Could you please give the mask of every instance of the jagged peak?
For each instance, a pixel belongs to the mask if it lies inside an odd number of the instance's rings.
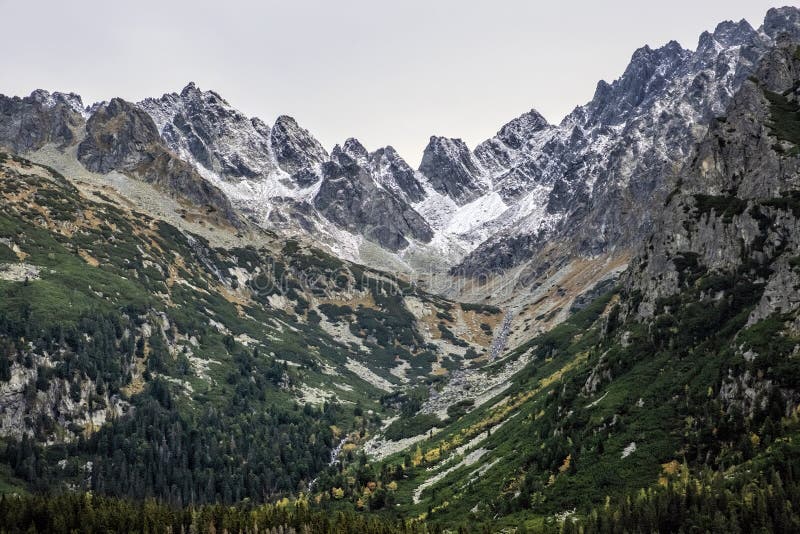
[[[656,64],[666,60],[672,60],[680,57],[690,52],[685,49],[675,40],[671,40],[662,46],[657,48],[653,48],[646,44],[638,49],[633,53],[628,67],[623,75],[623,77],[633,68],[635,69],[637,65],[646,64]]]
[[[109,101],[102,103],[99,109],[104,110],[110,113],[114,113],[131,108],[133,105],[120,97],[114,97]]]
[[[460,151],[467,149],[466,143],[460,138],[453,138],[442,136],[431,135],[425,150],[440,148],[452,148]]]
[[[124,116],[126,121],[131,121],[141,126],[141,133],[150,141],[160,138],[158,129],[150,114],[136,104],[119,97],[114,97],[109,101],[100,103],[94,106],[92,110],[92,116],[88,122],[99,118],[101,122],[109,117],[113,117]],[[101,115],[106,118],[100,118]]]
[[[277,117],[275,122],[275,126],[292,127],[298,127],[298,123],[292,116],[286,115],[281,115]]]
[[[406,161],[397,151],[392,145],[386,145],[385,147],[381,147],[368,155],[372,158],[383,158],[388,161],[396,164],[405,168],[411,169],[411,168]]]
[[[602,79],[597,82],[595,91],[593,96],[593,100],[596,100],[602,98],[611,92],[612,88],[611,84],[605,80]],[[580,108],[579,105],[576,110]]]
[[[50,92],[46,90],[42,89],[35,89],[30,93],[29,98],[37,102],[44,103],[48,103],[52,100],[52,96]]]
[[[309,165],[321,162],[328,157],[328,153],[315,137],[307,130],[301,127],[293,117],[286,115],[282,115],[277,118],[271,131],[271,142],[281,167],[291,173]]]
[[[746,44],[758,37],[758,33],[744,18],[737,22],[729,20],[719,23],[713,32],[705,31],[699,36],[696,52],[712,49],[718,45],[724,48]]]
[[[522,114],[518,117],[512,120],[509,124],[516,122],[524,122],[530,124],[540,124],[544,127],[549,125],[549,123],[545,117],[539,112],[535,108],[531,108],[529,111]]]
[[[720,22],[716,27],[714,31],[714,36],[719,39],[732,34],[739,34],[746,33],[744,34],[756,33],[756,31],[746,19],[742,19],[737,22],[729,20]]]
[[[428,158],[434,154],[442,155],[454,161],[459,161],[474,166],[472,159],[472,155],[466,143],[460,138],[454,138],[432,135],[429,140],[428,144],[425,148],[423,154],[422,162],[419,170],[425,172],[423,169]]]
[[[375,152],[381,151],[385,154],[387,158],[392,159],[403,159],[392,145],[387,145],[379,149]]]
[[[271,127],[267,124],[261,119],[257,117],[250,118],[251,125],[258,131],[265,134],[269,132]]]
[[[202,90],[195,82],[191,81],[181,90],[179,95],[183,100],[199,99],[205,102],[213,104],[220,104],[226,107],[230,107],[227,101],[218,93],[212,90]]]
[[[83,103],[81,96],[75,93],[52,92],[42,89],[36,89],[29,94],[29,98],[47,107],[53,107],[59,103],[66,105],[75,111],[83,115],[86,113],[86,107]]]
[[[775,39],[782,33],[788,33],[796,39],[800,37],[800,9],[793,6],[785,6],[777,8],[772,8],[767,11],[761,30],[770,38]]]
[[[396,150],[392,145],[387,145],[384,147],[379,148],[368,154],[369,158],[373,160],[378,160],[383,159],[386,161],[407,169],[411,170],[411,168],[405,160]]]
[[[671,40],[662,46],[654,49],[647,44],[637,49],[632,55],[628,65],[622,75],[616,80],[610,83],[605,80],[598,80],[592,101],[602,100],[613,91],[614,86],[624,79],[628,78],[633,75],[638,75],[638,71],[644,66],[651,68],[666,59],[673,61],[680,59],[691,52],[685,49],[676,40]]]
[[[430,136],[429,142],[426,147],[418,170],[427,177],[434,189],[453,198],[457,203],[464,204],[476,198],[481,194],[485,193],[488,188],[485,171],[462,139],[439,136]]]
[[[365,147],[356,139],[351,137],[346,140],[343,144],[336,144],[333,148],[330,155],[331,159],[341,165],[346,166],[365,163],[369,155]]]
[[[212,90],[202,90],[195,82],[190,81],[178,92],[165,93],[159,98],[149,97],[144,99],[139,103],[148,108],[155,106],[175,110],[185,107],[201,108],[210,106],[223,109],[227,112],[246,118],[243,114],[234,108],[218,93]]]
[[[306,129],[299,125],[296,119],[288,115],[280,115],[276,120],[273,126],[274,131],[282,132],[286,135],[289,135],[293,137],[300,137],[312,140],[316,145],[318,142],[314,136]]]
[[[357,159],[367,157],[368,153],[367,149],[356,139],[351,137],[346,140],[342,146],[342,150],[347,154]]]
[[[506,124],[498,131],[497,136],[505,145],[518,150],[534,133],[547,128],[551,125],[536,109],[531,110],[519,116]]]
[[[180,95],[185,97],[193,93],[199,93],[201,92],[197,86],[194,81],[191,81],[181,90]]]

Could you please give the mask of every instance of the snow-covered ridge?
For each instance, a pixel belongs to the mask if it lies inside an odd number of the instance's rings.
[[[525,243],[534,248],[547,239],[572,239],[579,253],[596,254],[618,245],[627,246],[649,222],[648,203],[659,196],[673,167],[681,164],[711,118],[720,114],[761,56],[782,31],[800,35],[800,12],[795,8],[770,9],[762,26],[756,31],[745,21],[720,23],[714,31],[703,33],[694,52],[673,41],[655,49],[645,46],[636,51],[621,77],[611,83],[599,82],[593,99],[553,126],[534,110],[521,114],[471,151],[460,139],[432,136],[418,170],[412,169],[391,146],[370,152],[352,137],[329,152],[291,117],[280,116],[271,127],[259,119],[246,117],[213,91],[202,91],[191,82],[181,91],[138,103],[153,119],[167,145],[231,198],[232,202],[258,224],[308,234],[350,260],[374,261],[376,246],[403,265],[412,269],[414,256],[435,257],[443,269],[462,261],[466,271],[486,265],[488,258],[495,259],[498,248],[520,236],[540,236]],[[86,114],[78,96],[42,93],[42,99],[59,99]],[[503,268],[536,251],[512,250],[498,267]]]

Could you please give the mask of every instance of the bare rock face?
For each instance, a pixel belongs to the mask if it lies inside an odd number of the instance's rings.
[[[800,12],[797,8],[788,6],[770,9],[767,13],[764,22],[763,29],[766,35],[775,40],[782,35],[786,35],[795,40],[800,39]]]
[[[635,260],[627,276],[626,285],[630,293],[638,293],[642,298],[631,312],[645,317],[653,314],[659,299],[670,296],[681,290],[692,272],[734,273],[749,280],[764,293],[748,320],[752,323],[776,312],[786,312],[800,306],[800,279],[796,259],[800,253],[800,135],[800,46],[797,41],[781,39],[778,45],[766,54],[754,76],[745,81],[733,99],[725,115],[715,120],[680,176],[676,187],[667,198],[665,208],[657,223],[659,230],[651,236]]]
[[[283,170],[291,175],[313,167],[328,159],[328,154],[319,142],[305,129],[299,126],[295,119],[285,115],[279,117],[273,127],[271,141],[278,163]]]
[[[147,113],[116,97],[108,103],[100,106],[89,119],[86,126],[87,137],[78,147],[78,158],[87,168],[95,172],[106,173],[116,170],[123,171],[132,171],[148,160],[152,161],[153,157],[151,153],[156,151],[160,145],[160,135],[153,121]]]
[[[314,205],[324,217],[346,230],[357,233],[391,251],[397,251],[408,246],[409,242],[406,236],[425,242],[430,241],[433,234],[428,224],[400,195],[373,179],[374,163],[380,164],[386,155],[385,149],[380,155],[370,154],[356,139],[348,139],[343,146],[336,146],[332,152],[330,160],[322,165],[323,181],[314,199]]]
[[[457,204],[462,205],[480,196],[488,191],[488,186],[483,176],[483,172],[478,162],[466,145],[463,140],[432,136],[424,152],[419,171],[427,177],[432,187],[441,194],[451,197]]]
[[[179,93],[166,94],[157,99],[146,99],[137,105],[152,117],[168,147],[188,160],[228,181],[245,180],[264,180],[277,169],[270,141],[270,127],[258,118],[251,119],[232,107],[218,94],[213,91],[202,91],[194,83],[190,83]]]
[[[425,191],[414,171],[392,146],[379,149],[372,153],[369,157],[376,181],[386,187],[409,203],[419,202],[426,197]]]
[[[84,115],[85,111],[80,97],[74,94],[52,93],[42,90],[37,90],[25,98],[0,96],[0,145],[14,152],[21,153],[38,149],[51,142],[62,148],[72,144],[78,139],[79,133],[85,122]]]
[[[236,225],[241,224],[228,199],[221,191],[199,175],[193,167],[165,147],[154,122],[148,113],[134,105],[118,98],[98,107],[86,123],[86,137],[78,147],[78,159],[89,170],[101,173],[116,171],[129,174],[160,187],[171,193],[179,195],[196,204],[208,206],[210,211],[217,211],[223,218]]]
[[[122,416],[131,411],[131,405],[119,396],[104,392],[101,403],[96,403],[96,383],[89,379],[74,383],[64,380],[49,380],[47,388],[41,391],[36,385],[40,370],[51,368],[56,363],[50,355],[28,354],[27,358],[36,364],[28,368],[16,362],[11,366],[9,380],[0,382],[0,436],[20,439],[24,436],[35,437],[44,433],[46,438],[55,442],[75,441],[84,428],[97,428],[110,419]],[[44,432],[39,422],[43,420],[54,421],[61,432],[50,430]]]
[[[510,202],[518,201],[525,193],[527,184],[535,183],[541,179],[543,170],[532,155],[542,148],[542,143],[551,137],[555,127],[549,124],[545,118],[534,109],[505,124],[495,136],[479,144],[473,152],[483,168],[492,175],[494,189],[499,191],[504,200]]]

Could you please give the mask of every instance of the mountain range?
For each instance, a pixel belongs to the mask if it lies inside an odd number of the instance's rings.
[[[638,49],[618,80],[598,83],[593,99],[554,125],[532,109],[502,126],[496,135],[470,149],[462,140],[432,136],[415,170],[390,146],[370,151],[352,137],[329,151],[293,118],[281,115],[272,125],[243,115],[218,94],[189,83],[182,91],[133,103],[118,98],[86,106],[78,95],[38,90],[26,97],[0,97],[0,491],[88,490],[99,496],[158,502],[160,519],[177,528],[230,528],[212,507],[181,516],[185,506],[234,505],[240,530],[291,528],[335,533],[369,520],[363,531],[434,531],[445,529],[565,532],[797,531],[800,381],[800,9],[771,8],[757,30],[746,21],[721,23],[690,51],[676,43]],[[53,530],[48,522],[61,514],[31,499],[0,502],[0,527]],[[127,513],[111,501],[107,525]],[[84,500],[67,505],[85,511]]]
[[[670,181],[711,120],[721,112],[779,34],[798,35],[800,24],[793,8],[770,9],[758,30],[745,21],[724,23],[701,35],[694,52],[673,41],[655,50],[645,46],[635,52],[623,75],[612,83],[599,82],[593,99],[553,126],[534,110],[515,118],[471,151],[462,140],[432,136],[416,171],[389,145],[370,152],[352,137],[328,151],[291,117],[279,116],[273,125],[243,115],[214,91],[202,91],[191,82],[181,91],[133,104],[115,100],[86,107],[78,96],[37,91],[27,98],[3,98],[4,129],[0,134],[0,144],[25,153],[51,143],[63,148],[82,142],[77,157],[91,170],[129,172],[135,161],[88,157],[89,140],[81,141],[85,131],[98,128],[102,118],[123,114],[134,119],[132,129],[112,133],[128,144],[128,151],[151,142],[193,168],[175,172],[187,176],[170,178],[168,189],[215,208],[223,217],[296,236],[309,236],[339,257],[378,268],[413,274],[424,284],[444,272],[475,280],[498,277],[528,300],[539,300],[538,285],[554,277],[570,278],[587,259],[603,277],[614,276],[652,225],[651,214],[669,191]],[[469,300],[498,300],[496,291],[464,283],[449,295]],[[164,166],[164,159],[148,153],[148,163]],[[590,290],[584,283],[576,292]],[[505,304],[520,304],[511,297]]]

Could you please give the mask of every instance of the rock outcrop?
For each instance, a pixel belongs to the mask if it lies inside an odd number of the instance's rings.
[[[86,123],[86,137],[78,147],[78,159],[89,170],[101,173],[116,171],[129,174],[184,198],[198,205],[207,206],[209,210],[218,212],[221,217],[236,225],[241,224],[226,195],[205,179],[190,165],[165,147],[158,130],[149,114],[136,106],[116,97],[108,103],[99,106]]]
[[[341,227],[365,237],[394,252],[406,247],[408,243],[406,236],[425,242],[432,238],[432,231],[424,219],[396,192],[387,186],[391,183],[396,184],[400,193],[408,194],[395,179],[389,183],[386,173],[382,176],[387,180],[386,188],[374,180],[374,163],[381,164],[387,155],[385,149],[382,155],[370,154],[356,139],[350,139],[342,146],[337,146],[333,149],[330,160],[322,165],[323,181],[314,199],[314,204],[321,214]],[[396,159],[394,164],[402,169]],[[404,182],[408,189],[409,182]]]
[[[644,317],[652,316],[660,300],[681,291],[693,273],[708,271],[719,275],[744,277],[764,292],[749,319],[751,323],[777,312],[785,312],[800,306],[800,273],[797,269],[797,259],[800,255],[800,101],[800,47],[795,39],[779,39],[779,44],[765,56],[754,76],[744,82],[724,115],[714,120],[705,138],[698,146],[690,162],[680,174],[676,187],[670,194],[658,223],[659,231],[649,238],[627,276],[628,292],[641,295],[631,312]]]
[[[22,153],[38,149],[50,142],[63,148],[76,142],[80,136],[80,131],[85,122],[85,111],[80,97],[74,94],[52,93],[38,89],[25,98],[0,96],[0,146],[17,153]]]
[[[427,177],[431,185],[436,191],[453,199],[458,205],[463,205],[487,192],[490,187],[484,176],[484,172],[480,165],[463,140],[432,136],[424,152],[419,171]]]
[[[291,175],[314,167],[327,159],[328,154],[319,142],[305,129],[299,126],[293,118],[288,116],[279,116],[273,128],[271,142],[279,165],[286,172]]]
[[[276,170],[275,160],[270,139],[270,127],[258,118],[250,119],[230,106],[223,98],[213,91],[201,91],[194,83],[190,83],[179,93],[166,94],[157,99],[146,99],[137,105],[143,109],[153,118],[165,142],[170,149],[227,180],[249,179],[254,180],[263,180]]]

